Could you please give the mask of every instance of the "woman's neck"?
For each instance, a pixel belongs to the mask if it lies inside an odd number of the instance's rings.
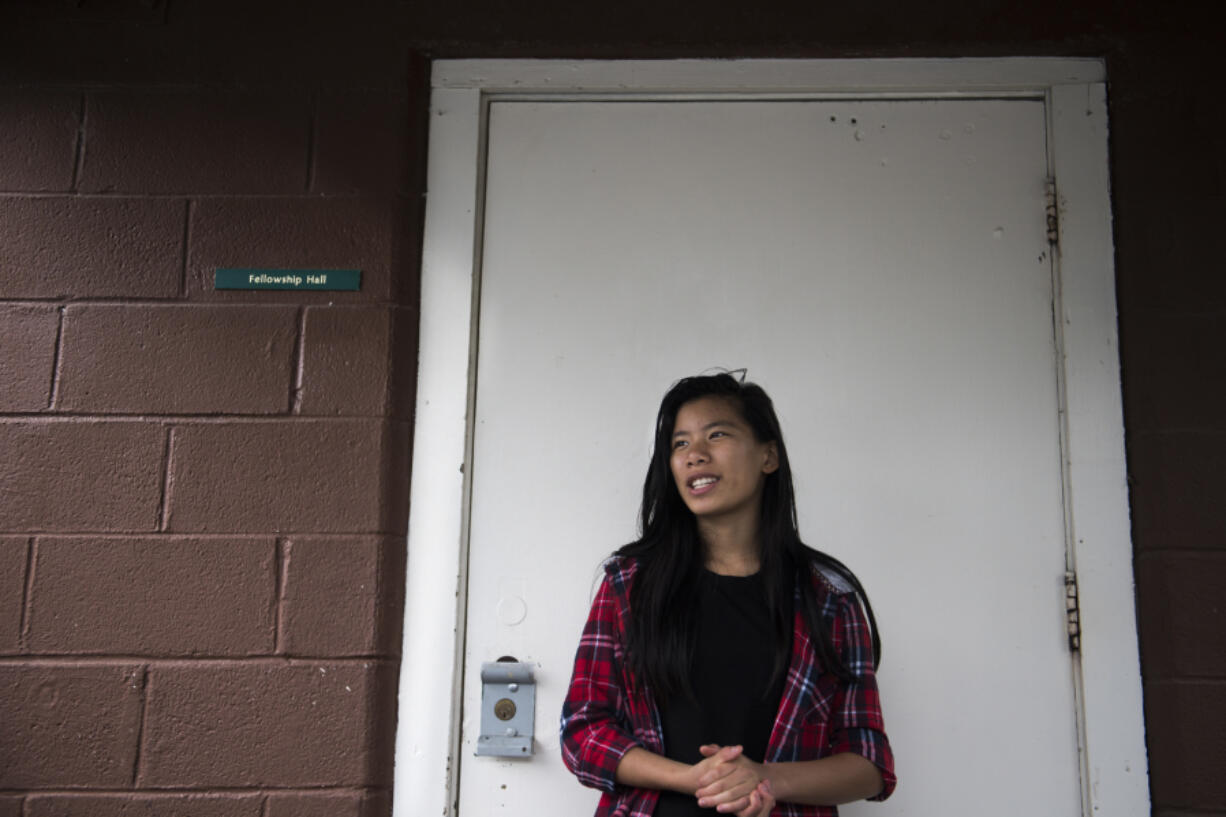
[[[707,569],[720,575],[747,576],[758,572],[760,565],[760,546],[757,536],[757,520],[731,520],[722,522],[698,519],[698,530],[703,547],[704,564]]]

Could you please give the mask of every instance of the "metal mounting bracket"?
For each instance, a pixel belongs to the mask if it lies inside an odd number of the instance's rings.
[[[531,665],[512,660],[502,660],[495,662],[483,662],[481,670],[482,687],[481,726],[475,754],[479,756],[525,757],[533,755],[535,683]]]

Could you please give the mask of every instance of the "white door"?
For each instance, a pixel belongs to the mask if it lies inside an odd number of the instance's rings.
[[[657,402],[674,379],[715,367],[744,367],[776,400],[796,475],[802,536],[852,566],[871,594],[885,644],[879,680],[900,783],[887,804],[846,807],[847,815],[1073,815],[1081,813],[1075,697],[1062,606],[1066,557],[1052,282],[1044,209],[1047,170],[1045,105],[1038,99],[899,99],[818,101],[504,101],[490,105],[473,436],[459,815],[589,815],[596,796],[569,777],[559,758],[556,721],[602,557],[632,538]],[[480,709],[479,664],[506,655],[533,663],[538,680],[535,757],[514,761],[474,756]]]

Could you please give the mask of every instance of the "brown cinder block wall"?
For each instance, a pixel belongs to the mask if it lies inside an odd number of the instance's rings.
[[[1159,54],[1121,53],[1113,63],[1112,141],[1120,331],[1139,622],[1151,786],[1155,814],[1167,817],[1226,813],[1226,281],[1216,228],[1226,211],[1226,114],[1210,97],[1222,74],[1211,49],[1185,40]],[[1160,38],[1142,41],[1158,52]]]
[[[1193,4],[1091,1],[879,3],[626,3],[583,7],[556,3],[236,0],[12,0],[0,7],[0,817],[171,813],[188,817],[311,817],[388,814],[403,572],[426,114],[424,57],[818,57],[1101,56],[1108,63],[1120,339],[1151,792],[1156,817],[1226,815],[1226,397],[1226,293],[1217,227],[1226,208],[1226,147],[1216,29]],[[363,268],[359,294],[215,293],[210,278],[216,266]]]
[[[404,579],[409,453],[416,352],[423,100],[406,52],[398,70],[376,80],[251,76],[256,85],[192,76],[186,53],[164,56],[169,75],[57,77],[0,88],[0,816],[57,817],[122,814],[281,817],[389,814]],[[214,292],[217,267],[361,269],[360,292]],[[116,35],[126,27],[156,44],[186,26],[166,4],[114,4],[81,24]],[[79,24],[26,15],[30,26]]]

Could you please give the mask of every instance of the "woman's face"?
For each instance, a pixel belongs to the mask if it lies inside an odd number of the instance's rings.
[[[670,464],[675,483],[686,505],[697,517],[710,521],[741,514],[758,515],[764,478],[778,468],[777,448],[774,442],[759,442],[733,402],[723,397],[707,396],[685,403],[678,412],[672,435]]]

